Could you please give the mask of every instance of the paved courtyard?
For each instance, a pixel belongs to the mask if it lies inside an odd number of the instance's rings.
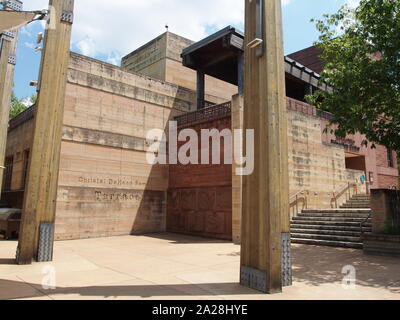
[[[231,299],[238,300],[261,299],[391,299],[400,300],[400,259],[393,258],[364,256],[362,251],[355,250],[297,245],[293,245],[294,285],[285,289],[284,293],[276,295],[265,295],[249,289],[241,287],[238,283],[240,260],[240,247],[231,243],[171,234],[157,234],[146,236],[132,236],[98,239],[56,242],[54,263],[36,264],[29,266],[19,266],[12,264],[17,242],[0,241],[0,299],[179,299]],[[357,286],[353,289],[343,289],[342,284],[342,268],[347,265],[353,265],[357,271]],[[57,289],[53,290],[42,289],[43,273],[55,270]]]

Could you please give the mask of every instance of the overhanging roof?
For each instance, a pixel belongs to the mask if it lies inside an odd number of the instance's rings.
[[[214,34],[184,49],[182,53],[183,65],[194,70],[201,71],[208,75],[238,86],[238,56],[244,52],[244,33],[231,26],[229,26]],[[331,89],[325,85],[319,85],[320,75],[307,67],[288,57],[284,57],[285,63],[285,72],[300,80],[324,91]]]
[[[238,81],[238,56],[242,54],[244,50],[243,46],[244,40],[244,34],[232,26],[229,26],[216,33],[184,49],[182,53],[183,65],[192,69],[203,72],[206,74],[227,82],[237,85]]]

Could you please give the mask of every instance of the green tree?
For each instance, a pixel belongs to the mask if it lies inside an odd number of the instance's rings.
[[[18,99],[13,90],[12,94],[11,101],[10,120],[11,119],[15,117],[19,114],[23,112],[27,108],[22,102],[22,100]]]
[[[321,75],[321,81],[330,85],[333,91],[325,92],[319,91],[308,97],[308,101],[325,111],[331,112],[334,116],[331,129],[338,137],[342,137],[359,132],[365,135],[370,142],[382,144],[390,149],[400,151],[400,0],[361,0],[358,8],[352,10],[346,6],[342,7],[337,13],[331,15],[325,14],[321,20],[313,20],[320,34],[319,40],[315,45],[323,50],[321,58],[326,65]]]
[[[10,119],[14,118],[15,117],[27,109],[27,108],[36,103],[37,98],[37,94],[33,94],[30,98],[27,98],[19,99],[15,94],[13,90],[11,100]]]

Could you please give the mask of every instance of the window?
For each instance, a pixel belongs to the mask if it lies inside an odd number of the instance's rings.
[[[5,161],[4,178],[4,191],[10,191],[11,189],[12,176],[13,166],[14,157],[12,156],[8,156],[10,157],[6,157]]]
[[[388,150],[387,152],[388,160],[388,165],[390,168],[394,168],[394,161],[393,152],[392,150]]]
[[[26,185],[27,176],[28,170],[29,160],[29,156],[30,152],[28,148],[27,150],[24,151],[23,166],[23,171],[21,185],[21,189],[24,189]]]

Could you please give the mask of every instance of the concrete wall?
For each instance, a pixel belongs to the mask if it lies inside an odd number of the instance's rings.
[[[400,257],[400,236],[396,236],[375,234],[365,234],[363,237],[364,250],[364,254],[369,255],[377,256]]]
[[[372,214],[373,234],[380,234],[386,232],[387,228],[400,229],[400,192],[395,190],[376,189],[371,191],[371,204]]]
[[[187,39],[169,32],[166,32],[154,40],[146,44],[133,52],[122,59],[121,65],[123,69],[135,72],[164,81],[178,85],[178,86],[192,90],[196,90],[196,71],[183,66],[181,55],[183,49],[193,44],[193,41]],[[225,82],[206,75],[206,100],[217,104],[230,101],[231,97],[238,92],[237,87]]]
[[[345,163],[345,152],[343,148],[339,146],[325,142],[321,136],[323,129],[323,120],[308,110],[309,105],[287,97],[288,115],[288,133],[289,155],[290,193],[293,195],[300,191],[308,191],[308,204],[310,208],[331,208],[332,205],[333,191],[340,192],[348,182],[355,183],[359,179],[363,172],[355,170],[347,170]],[[346,200],[346,198],[339,199],[339,205]],[[360,183],[359,187],[361,192],[362,187]]]
[[[33,137],[32,135],[33,131],[33,121],[27,121],[21,125],[10,131],[9,130],[7,141],[7,149],[6,154],[7,156],[12,155],[14,156],[13,172],[12,176],[11,189],[13,191],[20,190],[24,187],[22,178],[24,169],[23,170],[24,160],[24,151],[30,149]]]
[[[150,77],[164,81],[166,76],[165,71],[166,54],[167,40],[167,33],[164,33],[150,42],[134,51],[122,59],[121,65],[122,69],[146,75]]]
[[[71,239],[120,235],[165,231],[166,207],[166,193],[168,186],[168,166],[146,164],[146,153],[149,143],[146,139],[147,131],[151,129],[166,129],[168,119],[193,109],[193,93],[176,86],[142,76],[122,71],[120,68],[72,53],[66,92],[64,120],[56,219],[56,239]]]
[[[13,156],[13,166],[11,184],[11,190],[3,190],[1,197],[1,202],[6,203],[9,207],[18,208],[22,208],[23,196],[23,191],[25,184],[25,162],[27,161],[25,151],[30,150],[33,137],[33,121],[31,120],[25,122],[9,131],[8,134],[6,150],[6,157]]]
[[[232,240],[232,166],[228,164],[224,164],[224,143],[221,142],[221,164],[217,165],[192,164],[186,165],[178,164],[169,166],[169,179],[167,223],[167,231],[226,240]],[[179,131],[183,130],[188,127],[196,131],[199,137],[201,137],[201,130],[214,129],[221,131],[230,127],[231,123],[230,115],[187,126],[179,127]],[[200,162],[203,145],[199,141],[198,153]],[[187,142],[178,142],[178,148],[179,148]],[[212,148],[210,144],[209,154],[212,155]]]

